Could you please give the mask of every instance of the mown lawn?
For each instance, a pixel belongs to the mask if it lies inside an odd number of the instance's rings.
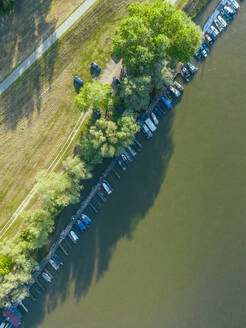
[[[73,103],[76,93],[73,87],[73,76],[78,74],[85,82],[91,79],[89,67],[92,59],[104,68],[109,59],[113,33],[116,25],[127,13],[127,4],[133,0],[101,0],[58,42],[51,49],[47,54],[27,71],[22,78],[18,81],[1,96],[0,101],[0,174],[1,178],[0,193],[0,227],[5,223],[31,189],[34,183],[36,173],[42,169],[47,168],[61,148],[80,115],[79,111]],[[14,232],[21,222],[12,230]]]
[[[84,0],[32,0],[18,0],[9,13],[0,13],[0,81],[18,64],[26,58],[37,46],[40,43],[62,23]]]

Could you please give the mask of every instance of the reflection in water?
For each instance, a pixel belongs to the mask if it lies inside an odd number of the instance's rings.
[[[114,192],[90,229],[70,252],[69,258],[64,258],[64,268],[56,275],[57,279],[31,308],[31,313],[25,316],[24,328],[84,327],[93,328],[149,327],[186,328],[191,327],[208,328],[243,327],[245,323],[245,307],[246,291],[245,192],[246,180],[245,169],[246,159],[244,154],[246,131],[244,126],[246,117],[244,107],[246,96],[242,89],[245,84],[246,69],[244,64],[245,44],[244,22],[246,18],[244,2],[240,12],[225,35],[216,44],[207,61],[200,66],[200,70],[192,83],[186,86],[183,100],[166,120],[161,122],[161,126],[152,140],[144,142],[145,146],[129,170],[123,174],[120,182],[114,186]],[[87,213],[93,218],[94,213]]]

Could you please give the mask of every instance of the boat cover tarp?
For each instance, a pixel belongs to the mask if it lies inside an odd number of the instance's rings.
[[[171,103],[168,99],[163,96],[162,95],[161,99],[164,104],[168,109],[172,109],[173,107]]]

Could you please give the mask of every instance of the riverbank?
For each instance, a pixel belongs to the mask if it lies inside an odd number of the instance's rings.
[[[183,99],[151,140],[145,143],[144,151],[139,154],[131,167],[125,172],[103,209],[96,217],[97,221],[70,252],[69,259],[63,256],[64,266],[46,292],[39,296],[39,301],[31,305],[31,312],[24,319],[24,327],[47,328],[67,325],[73,328],[83,325],[94,328],[114,327],[117,317],[117,327],[142,328],[163,326],[184,328],[190,326],[219,328],[242,327],[244,322],[245,276],[245,223],[245,187],[243,170],[245,166],[244,147],[244,112],[242,108],[245,98],[241,89],[245,74],[241,41],[238,37],[245,17],[243,10],[213,49],[208,60],[199,66],[199,70],[192,83],[186,85]],[[70,209],[63,218],[71,217],[74,211]],[[88,217],[95,218],[93,211],[89,209]],[[237,98],[230,96],[237,91]],[[233,63],[225,71],[228,62]]]

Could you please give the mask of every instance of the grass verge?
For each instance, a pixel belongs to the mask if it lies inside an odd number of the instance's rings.
[[[64,143],[80,114],[74,103],[75,92],[73,88],[73,75],[80,75],[84,81],[91,80],[89,67],[92,60],[97,62],[103,68],[109,60],[113,33],[120,20],[127,14],[127,5],[132,0],[101,0],[58,42],[34,65],[0,98],[0,141],[1,145],[0,162],[0,174],[2,178],[2,183],[0,187],[0,224],[4,224],[25,197],[34,184],[34,179],[37,172],[47,167]]]

